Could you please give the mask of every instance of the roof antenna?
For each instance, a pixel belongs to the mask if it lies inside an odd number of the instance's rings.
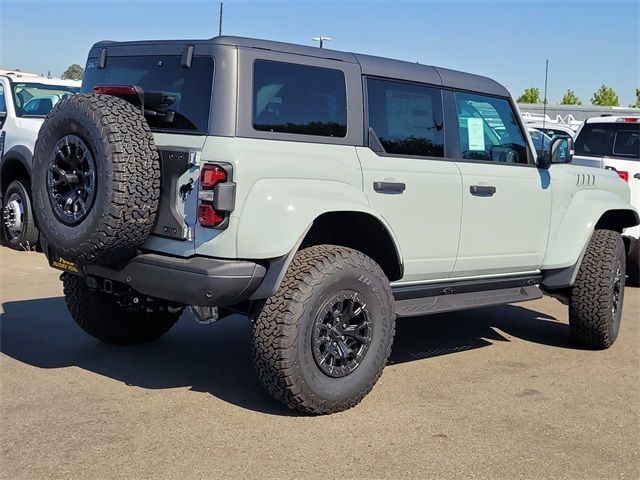
[[[545,77],[544,95],[543,106],[543,131],[544,133],[546,118],[547,95],[547,90],[548,70],[548,66],[549,62],[546,58]]]
[[[223,35],[222,34],[222,30],[223,12],[223,2],[220,2],[219,19],[219,36]]]

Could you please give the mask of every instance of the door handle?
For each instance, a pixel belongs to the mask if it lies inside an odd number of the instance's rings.
[[[376,192],[380,193],[399,194],[403,193],[406,188],[406,184],[401,182],[393,182],[377,181],[373,183],[373,187]]]
[[[640,180],[640,173],[636,173],[633,177],[635,179],[636,179]]]
[[[479,196],[493,196],[496,192],[496,187],[492,186],[477,185],[474,185],[470,186],[470,192],[472,195]]]

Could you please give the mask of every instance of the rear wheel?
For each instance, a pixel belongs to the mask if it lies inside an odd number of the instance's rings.
[[[267,300],[253,326],[253,355],[255,368],[262,383],[269,393],[292,409],[318,414],[338,412],[356,405],[372,388],[380,376],[389,356],[395,330],[395,315],[389,282],[381,268],[371,259],[358,251],[336,246],[324,245],[304,249],[296,254],[283,280],[278,292]]]
[[[176,323],[182,312],[182,308],[173,308],[143,296],[132,296],[107,294],[88,287],[83,278],[69,274],[63,274],[64,294],[68,309],[76,323],[88,334],[104,342],[113,344],[126,345],[145,343],[155,339],[165,333]]]
[[[8,186],[3,195],[2,218],[2,229],[3,239],[7,246],[16,250],[31,250],[37,247],[39,235],[38,229],[36,228],[30,198],[30,185],[28,181],[24,180],[14,180]]]
[[[606,349],[614,343],[619,332],[623,305],[625,281],[625,249],[621,236],[618,232],[607,230],[596,230],[593,234],[578,272],[570,297],[569,312],[570,332],[574,341],[583,346],[596,349]]]

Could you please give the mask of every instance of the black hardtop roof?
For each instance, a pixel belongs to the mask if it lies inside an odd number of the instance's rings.
[[[201,46],[225,45],[246,48],[253,48],[313,57],[329,59],[359,64],[363,74],[368,75],[392,78],[431,84],[499,96],[510,97],[509,92],[505,87],[490,78],[444,68],[362,54],[338,51],[329,49],[274,41],[232,36],[220,36],[210,39],[188,40],[157,40],[118,42],[112,41],[104,41],[94,44],[88,56],[97,56],[101,48],[106,48],[109,55],[109,49],[114,49],[120,54],[124,54],[128,47],[148,47],[152,49],[163,46],[176,48],[188,45]]]

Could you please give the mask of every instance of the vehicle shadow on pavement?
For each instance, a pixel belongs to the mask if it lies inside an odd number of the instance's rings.
[[[250,323],[245,317],[233,316],[212,325],[198,325],[187,312],[168,334],[149,344],[130,347],[120,347],[103,344],[84,333],[70,318],[62,297],[4,303],[0,324],[0,349],[4,354],[29,365],[41,368],[62,368],[74,366],[135,386],[151,389],[189,387],[195,391],[209,393],[223,400],[247,409],[275,415],[298,415],[281,406],[263,390],[254,373],[250,356]],[[436,315],[429,317],[400,319],[390,363],[397,364],[491,345],[494,341],[510,341],[507,337],[497,332],[494,327],[509,335],[533,342],[560,347],[569,347],[568,326],[540,313],[522,307],[505,306],[494,308]]]

